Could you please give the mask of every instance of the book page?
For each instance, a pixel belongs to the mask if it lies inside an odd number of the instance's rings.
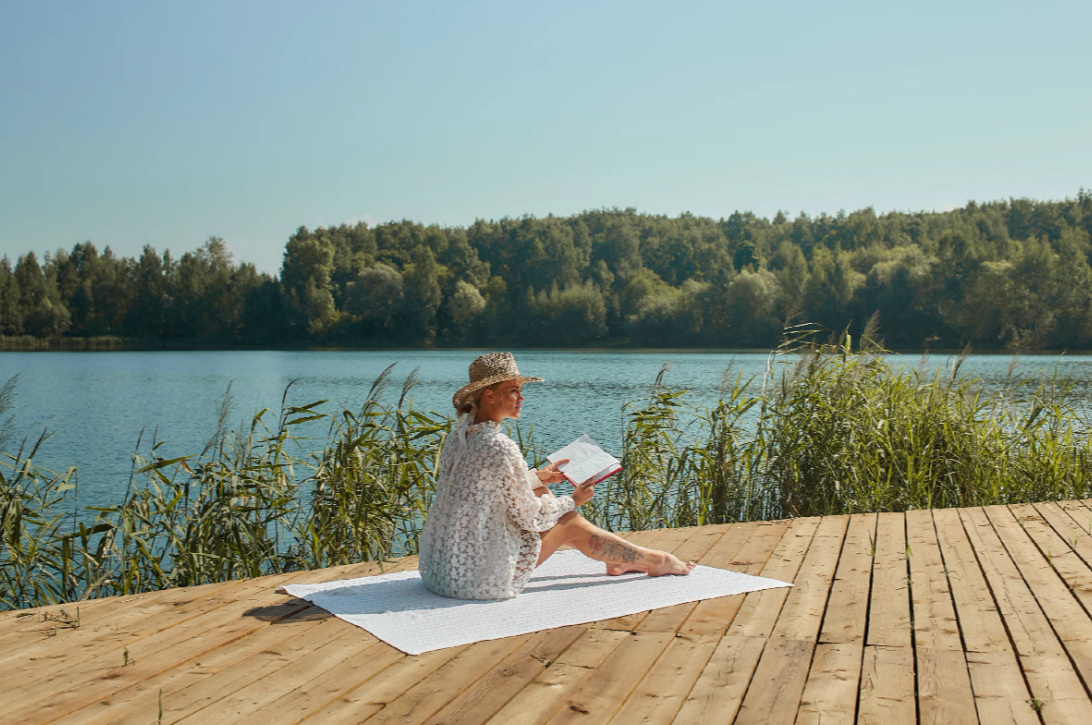
[[[585,434],[566,446],[547,456],[547,460],[551,463],[568,458],[569,462],[558,467],[574,485],[607,473],[612,469],[620,468],[620,462],[597,445],[589,436]]]

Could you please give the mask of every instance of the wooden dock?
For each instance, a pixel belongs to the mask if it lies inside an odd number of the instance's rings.
[[[57,607],[0,614],[0,724],[151,725],[156,723],[277,725],[353,723],[621,723],[877,723],[1092,724],[1092,501],[842,516],[640,532],[629,538],[706,564],[795,582],[795,586],[687,604],[626,617],[408,656],[301,600],[275,593],[276,586],[293,581],[320,581],[379,573],[374,563],[85,602],[79,608],[80,627],[72,627]],[[394,563],[398,569],[415,566],[409,558]],[[62,607],[73,620],[76,606]]]

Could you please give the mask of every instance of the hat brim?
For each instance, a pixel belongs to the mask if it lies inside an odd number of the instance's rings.
[[[476,381],[461,388],[455,393],[452,399],[454,407],[459,408],[465,401],[466,397],[482,389],[496,384],[501,382],[512,381],[517,381],[521,383],[536,382],[543,382],[544,378],[533,376],[527,376],[504,374],[489,377]]]

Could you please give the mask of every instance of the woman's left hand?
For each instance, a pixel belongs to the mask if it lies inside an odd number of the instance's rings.
[[[561,464],[567,463],[569,459],[564,459],[550,464],[545,468],[535,471],[536,475],[542,483],[547,485],[560,482],[566,479],[557,466]]]

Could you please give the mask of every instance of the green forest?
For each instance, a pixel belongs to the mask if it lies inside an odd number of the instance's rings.
[[[176,256],[147,244],[139,258],[121,257],[88,241],[38,258],[33,252],[0,260],[0,334],[7,342],[108,337],[190,344],[385,347],[475,346],[765,348],[777,345],[786,326],[807,321],[832,330],[860,329],[875,312],[888,348],[956,348],[1092,349],[1092,193],[1080,189],[1075,199],[971,202],[956,211],[876,214],[871,207],[849,213],[763,217],[744,211],[719,220],[685,213],[675,218],[610,208],[564,217],[522,217],[447,227],[407,222],[297,230],[286,242],[280,276],[259,273],[252,264],[235,261],[224,240],[212,236],[199,249]]]

